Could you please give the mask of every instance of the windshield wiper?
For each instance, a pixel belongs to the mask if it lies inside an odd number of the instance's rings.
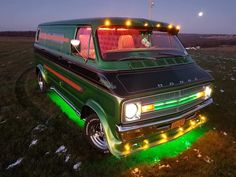
[[[147,60],[145,59],[150,60],[156,60],[156,58],[152,57],[147,57],[133,56],[129,56],[131,57],[127,57],[119,59],[119,61],[133,60]]]
[[[175,54],[171,53],[167,53],[162,52],[158,53],[159,57],[158,55],[159,58],[171,56],[172,57],[185,57],[185,55]]]

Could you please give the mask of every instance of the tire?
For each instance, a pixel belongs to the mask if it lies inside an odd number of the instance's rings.
[[[106,139],[105,134],[103,131],[103,127],[97,115],[96,114],[92,114],[86,118],[86,121],[84,131],[85,138],[86,138],[90,145],[98,151],[104,154],[110,153],[108,148]]]
[[[38,72],[37,78],[38,84],[39,89],[41,93],[45,93],[47,90],[47,86],[45,81],[41,73],[42,72]]]

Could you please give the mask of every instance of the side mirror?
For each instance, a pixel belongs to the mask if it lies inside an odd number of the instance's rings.
[[[78,54],[80,51],[80,40],[74,39],[73,38],[70,42],[73,47],[76,51]],[[74,52],[73,51],[73,53],[74,53]]]

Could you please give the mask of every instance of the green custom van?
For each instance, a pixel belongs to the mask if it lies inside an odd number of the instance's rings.
[[[123,157],[135,152],[140,151],[177,138],[182,135],[206,122],[206,118],[200,114],[201,110],[213,102],[211,95],[213,78],[196,63],[187,52],[178,38],[179,27],[171,24],[139,18],[94,18],[62,21],[39,24],[34,44],[38,84],[41,92],[45,92],[49,88],[53,90],[70,105],[85,123],[84,130],[85,138],[94,148],[104,153],[109,152],[118,157]]]

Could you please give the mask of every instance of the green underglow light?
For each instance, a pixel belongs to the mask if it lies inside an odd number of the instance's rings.
[[[61,111],[67,115],[69,119],[76,123],[80,128],[84,127],[85,121],[81,119],[71,107],[60,97],[57,93],[53,91],[49,91],[48,94],[49,98],[59,107],[60,107]]]
[[[126,157],[119,159],[113,156],[110,156],[106,158],[104,156],[102,161],[101,158],[98,163],[94,162],[89,164],[89,165],[101,167],[99,166],[107,166],[114,167],[119,166],[122,164],[123,168],[129,169],[130,168],[141,165],[151,165],[159,163],[162,159],[171,158],[177,157],[179,155],[191,147],[193,143],[194,143],[201,137],[210,129],[208,128],[205,124],[195,129],[194,129],[178,138],[156,146],[139,152],[137,152]]]
[[[130,156],[130,157],[127,158],[134,158],[136,162],[145,162],[145,164],[150,164],[159,162],[162,159],[166,158],[170,158],[178,156],[180,154],[191,147],[191,145],[195,142],[201,137],[208,131],[208,128],[204,125],[200,127],[191,131],[176,139],[159,145],[155,147],[142,151]]]
[[[194,94],[178,99],[173,100],[169,100],[165,102],[161,102],[154,104],[154,110],[158,110],[174,107],[179,106],[187,103],[197,99],[198,98],[198,94],[196,94],[198,93]]]

